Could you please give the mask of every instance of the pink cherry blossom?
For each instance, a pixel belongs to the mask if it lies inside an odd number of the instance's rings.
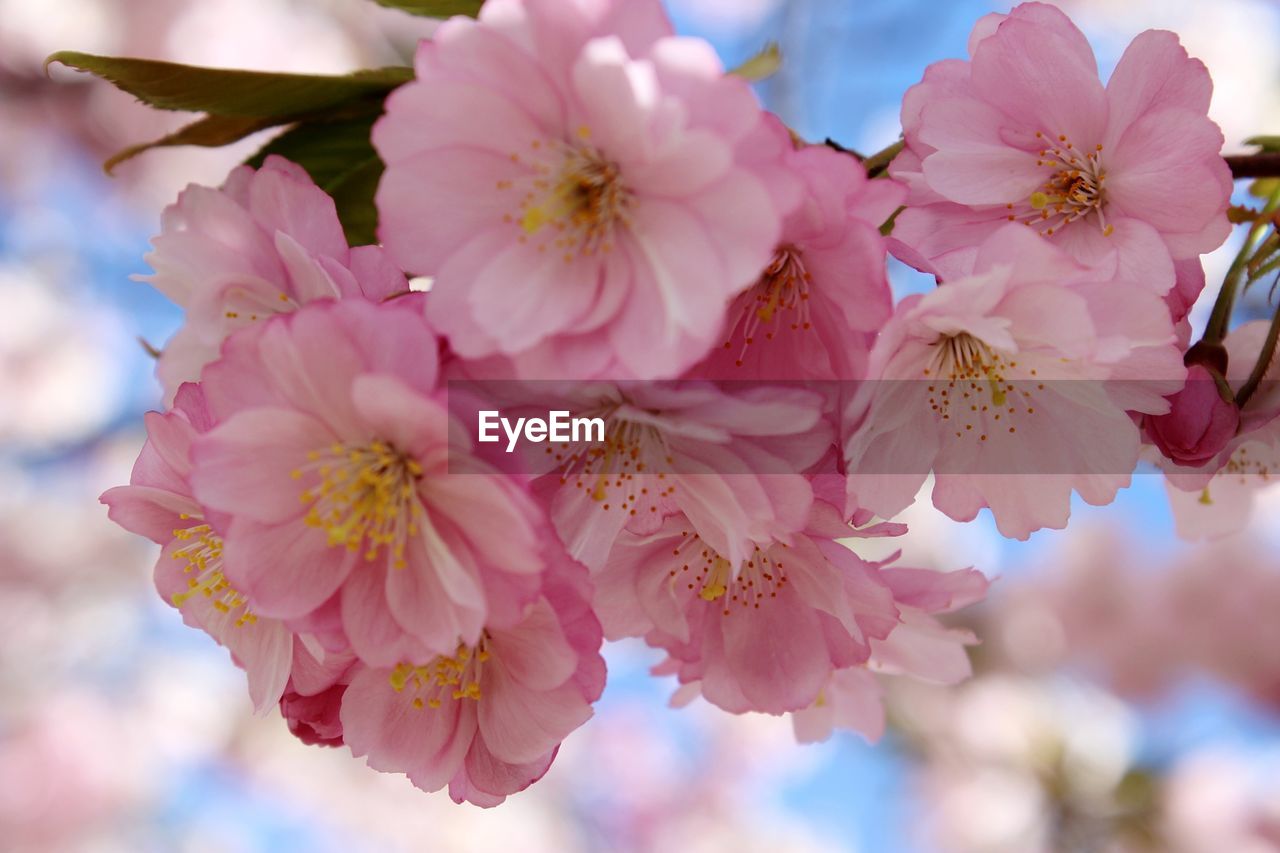
[[[148,439],[135,465],[130,485],[109,489],[102,497],[112,521],[163,546],[155,571],[155,583],[163,599],[181,611],[184,622],[207,633],[231,652],[234,661],[247,671],[251,699],[261,713],[277,704],[290,673],[293,635],[281,621],[259,616],[242,592],[231,584],[224,573],[224,544],[219,523],[192,497],[190,448],[197,436],[212,426],[200,387],[188,384],[179,389],[173,410],[165,414],[151,413],[146,416]]]
[[[883,702],[884,690],[876,675],[864,665],[834,671],[811,707],[794,712],[791,716],[796,739],[800,743],[817,743],[828,740],[836,728],[859,733],[870,743],[877,743],[884,734],[886,722]]]
[[[147,260],[155,272],[144,279],[186,311],[186,323],[165,347],[156,372],[170,397],[181,383],[198,379],[202,366],[216,359],[222,341],[234,331],[256,321],[319,299],[359,297],[377,300],[408,288],[403,274],[392,265],[378,246],[349,248],[332,199],[318,187],[301,167],[274,155],[257,171],[245,165],[232,171],[221,190],[191,184],[163,214],[161,234],[155,237]]]
[[[435,277],[428,314],[462,357],[506,356],[522,378],[673,378],[708,352],[720,332],[727,302],[754,282],[778,246],[783,218],[798,201],[798,185],[782,164],[783,153],[745,81],[725,74],[710,44],[673,35],[658,0],[507,0],[485,4],[478,21],[458,18],[445,22],[415,56],[417,80],[392,93],[372,138],[388,168],[377,193],[381,239],[401,267]]]
[[[606,669],[599,653],[602,637],[599,622],[590,607],[590,585],[585,568],[562,556],[552,562],[544,577],[542,595],[515,624],[485,629],[476,643],[466,643],[421,665],[405,662],[392,667],[360,667],[343,696],[341,712],[342,734],[356,756],[366,756],[371,768],[405,773],[416,786],[431,792],[448,785],[452,799],[492,807],[540,778],[550,766],[562,739],[592,716],[591,704],[602,694]]]
[[[781,541],[763,542],[736,566],[698,537],[687,520],[675,515],[649,536],[623,532],[607,566],[597,577],[596,607],[608,638],[643,637],[649,645],[665,649],[682,684],[698,682],[702,695],[715,705],[735,713],[755,711],[778,714],[810,707],[835,670],[866,662],[872,638],[885,638],[899,621],[891,590],[878,577],[875,567],[829,537],[855,534],[841,523],[835,509],[819,503],[810,530]]]
[[[318,303],[244,331],[228,340],[222,359],[205,370],[203,383],[218,424],[194,443],[192,481],[201,504],[226,515],[224,572],[261,613],[296,621],[300,630],[331,634],[334,621],[364,663],[391,666],[406,660],[419,663],[479,639],[484,627],[514,624],[537,592],[546,547],[559,547],[542,514],[517,477],[502,475],[471,454],[471,436],[446,410],[438,384],[437,339],[411,298],[378,306],[359,300]]]
[[[879,577],[891,590],[902,620],[885,639],[870,639],[871,654],[865,666],[835,671],[813,705],[791,715],[797,739],[803,743],[825,741],[836,727],[858,732],[874,743],[882,736],[885,723],[880,676],[905,676],[937,684],[955,684],[971,676],[971,667],[965,647],[977,641],[970,631],[945,627],[933,614],[955,611],[985,598],[989,584],[982,574],[973,570],[942,572],[889,566],[879,570]]]
[[[789,132],[777,120],[772,121],[788,150],[786,165],[804,182],[802,205],[785,220],[781,239],[770,262],[752,287],[737,297],[729,308],[725,341],[692,371],[693,375],[727,379],[846,380],[862,378],[874,334],[892,313],[892,301],[885,270],[886,248],[879,230],[906,198],[903,186],[888,180],[870,181],[859,162],[822,144],[791,148]]]
[[[824,414],[824,400],[821,394],[798,387],[750,386],[732,382],[682,381],[666,383],[573,383],[550,388],[548,384],[498,383],[498,391],[536,392],[533,402],[544,414],[548,405],[570,411],[576,417],[599,417],[605,425],[603,442],[585,439],[548,446],[531,445],[530,467],[544,474],[534,483],[571,555],[594,571],[604,564],[621,529],[645,535],[658,529],[669,515],[682,514],[704,541],[736,565],[752,551],[754,542],[784,537],[805,527],[813,494],[806,472],[832,453],[836,433]],[[498,404],[511,418],[523,412],[518,406]]]
[[[1192,259],[1221,245],[1230,229],[1225,213],[1233,182],[1220,153],[1223,135],[1207,115],[1212,85],[1204,64],[1189,58],[1174,34],[1150,29],[1131,42],[1105,87],[1100,82],[1092,50],[1079,30],[1055,6],[1024,2],[1008,14],[983,17],[970,37],[968,61],[950,60],[934,64],[904,98],[902,120],[907,148],[892,164],[891,173],[909,186],[908,209],[898,217],[889,248],[906,262],[948,278],[968,274],[982,238],[1009,220],[1026,224],[1088,265],[1146,267],[1148,286],[1162,294],[1175,284],[1168,259]]]
[[[933,503],[955,520],[970,521],[984,505],[990,508],[1003,535],[1024,538],[1038,528],[1065,526],[1073,488],[1090,504],[1106,505],[1127,482],[1139,456],[1139,432],[1125,410],[1164,411],[1168,407],[1157,391],[1179,387],[1185,374],[1173,340],[1173,328],[1158,296],[1090,281],[1094,274],[1021,226],[1008,225],[979,246],[974,276],[950,281],[931,292],[906,298],[881,334],[872,355],[871,378],[849,406],[845,456],[849,474],[849,504],[890,518],[911,503],[931,469],[936,474]],[[1150,345],[1139,360],[1127,333]]]

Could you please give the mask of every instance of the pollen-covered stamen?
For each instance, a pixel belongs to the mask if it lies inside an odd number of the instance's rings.
[[[631,195],[617,165],[588,143],[590,132],[584,126],[573,143],[533,140],[528,151],[511,153],[512,160],[530,167],[530,173],[518,179],[498,181],[497,189],[517,193],[515,210],[504,218],[507,222],[517,224],[522,232],[518,239],[522,242],[533,241],[539,252],[552,251],[560,253],[567,264],[578,258],[610,253],[614,248],[616,231],[627,225]]]
[[[294,479],[312,481],[299,495],[300,502],[310,507],[304,522],[326,531],[330,546],[342,546],[353,552],[362,551],[366,560],[372,562],[385,553],[394,568],[404,568],[406,543],[410,537],[417,535],[424,510],[417,494],[417,480],[424,474],[421,465],[386,442],[374,441],[367,444],[338,444],[308,453],[308,463],[292,472]]]
[[[741,312],[732,318],[734,323],[723,346],[732,350],[736,338],[741,336],[741,348],[735,363],[742,367],[747,347],[774,340],[779,335],[788,332],[806,332],[812,329],[810,301],[810,288],[812,277],[806,269],[801,252],[793,246],[783,246],[776,250],[773,260],[746,295]]]
[[[987,441],[992,431],[1001,430],[1016,434],[1015,417],[1035,415],[1034,395],[1045,387],[1038,380],[1035,368],[1021,371],[1017,360],[997,351],[969,333],[962,332],[941,338],[933,344],[935,351],[931,362],[922,372],[926,376],[929,406],[941,420],[953,427],[957,438],[973,436],[980,441]],[[1022,381],[1015,385],[1015,374],[1024,373]],[[1024,408],[1016,408],[1020,401]]]
[[[1242,482],[1251,477],[1259,478],[1265,483],[1270,481],[1274,475],[1280,473],[1274,457],[1269,459],[1250,454],[1248,444],[1237,449],[1231,456],[1221,470],[1221,475],[1232,475],[1240,477]]]
[[[222,572],[223,560],[223,542],[208,524],[200,523],[189,527],[173,530],[174,540],[191,543],[172,552],[170,558],[187,563],[182,569],[187,576],[187,591],[172,595],[172,601],[175,607],[181,608],[197,595],[205,598],[216,611],[234,618],[233,625],[240,626],[256,623],[257,617],[247,608],[247,598],[229,584]],[[182,515],[183,520],[191,519],[186,515]]]
[[[288,313],[298,309],[299,303],[284,291],[264,292],[259,288],[233,284],[222,293],[223,316],[230,328],[235,329],[279,313]]]
[[[438,709],[447,701],[469,700],[478,701],[482,698],[481,680],[484,665],[490,658],[487,635],[483,635],[474,647],[460,644],[454,656],[439,656],[424,666],[401,664],[395,667],[388,678],[395,692],[408,696],[411,707],[418,710],[425,708]]]
[[[684,530],[680,544],[672,549],[673,563],[668,572],[669,581],[677,590],[682,586],[706,602],[715,603],[722,616],[730,616],[735,610],[759,609],[762,604],[776,597],[786,583],[784,564],[778,557],[777,550],[788,548],[780,543],[767,551],[758,548],[736,568],[707,545],[695,534]]]
[[[1110,235],[1114,228],[1107,223],[1105,215],[1105,189],[1106,173],[1101,162],[1102,144],[1097,144],[1092,151],[1080,151],[1064,133],[1055,137],[1038,132],[1035,137],[1046,146],[1037,152],[1037,165],[1049,169],[1049,174],[1041,188],[1032,193],[1024,205],[1007,204],[1009,221],[1022,221],[1045,236],[1051,236],[1066,225],[1093,215],[1104,235]]]
[[[613,405],[585,413],[585,417],[599,417],[605,421],[604,442],[582,441],[549,445],[545,452],[553,457],[560,474],[561,485],[573,484],[575,488],[587,490],[593,500],[606,512],[619,512],[632,516],[645,512],[653,514],[660,512],[659,502],[675,494],[676,487],[673,479],[668,476],[673,469],[675,460],[661,430],[652,424],[632,421],[621,415],[619,406]]]

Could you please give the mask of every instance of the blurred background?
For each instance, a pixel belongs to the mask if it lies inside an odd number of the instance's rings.
[[[147,271],[142,258],[163,206],[189,181],[215,184],[256,146],[152,151],[105,178],[98,164],[118,148],[169,131],[186,117],[154,113],[87,75],[41,72],[42,58],[58,48],[274,70],[333,72],[404,61],[432,25],[362,0],[0,0],[0,802],[0,850],[877,851],[1267,853],[1280,847],[1280,489],[1263,494],[1246,532],[1209,546],[1178,543],[1160,477],[1145,474],[1109,509],[1078,508],[1070,533],[1042,532],[1025,544],[1001,541],[986,518],[960,526],[921,506],[911,511],[906,562],[948,569],[974,564],[998,580],[988,604],[962,617],[984,640],[973,652],[977,677],[954,690],[899,683],[890,696],[890,733],[874,748],[851,734],[814,747],[795,746],[786,719],[727,716],[701,703],[677,712],[665,706],[673,685],[645,675],[656,656],[636,644],[608,648],[611,680],[595,719],[567,742],[546,780],[491,813],[461,806],[365,768],[344,751],[303,747],[277,718],[252,718],[241,675],[205,635],[187,629],[150,587],[154,548],[112,527],[96,497],[126,479],[141,440],[140,414],[160,400],[140,338],[161,345],[181,319],[171,305],[129,276]],[[776,39],[786,59],[782,72],[760,87],[761,97],[803,136],[875,152],[897,138],[899,99],[932,60],[964,56],[967,33],[978,16],[1010,4],[954,0],[668,0],[679,30],[711,39],[731,66]],[[1171,29],[1211,68],[1216,86],[1212,112],[1234,150],[1249,135],[1280,131],[1280,6],[1266,0],[1076,0],[1061,3],[1091,38],[1106,75],[1131,37],[1150,26]],[[1210,287],[1197,315],[1202,320],[1231,249],[1207,258]],[[908,291],[921,282],[895,265],[895,286]]]

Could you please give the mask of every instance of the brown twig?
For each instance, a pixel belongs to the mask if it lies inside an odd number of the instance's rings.
[[[1225,157],[1235,179],[1242,179],[1280,177],[1280,152],[1262,152],[1257,154],[1247,155],[1233,155]]]

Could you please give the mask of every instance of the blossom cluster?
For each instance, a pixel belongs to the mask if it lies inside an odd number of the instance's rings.
[[[235,169],[221,188],[190,186],[164,214],[148,281],[187,312],[158,362],[168,411],[147,415],[148,438],[129,483],[104,494],[112,519],[162,546],[155,584],[187,621],[230,649],[260,710],[277,708],[303,742],[346,746],[373,766],[478,805],[494,805],[540,778],[604,690],[603,639],[639,638],[667,656],[654,670],[679,680],[678,702],[698,696],[730,713],[792,714],[800,740],[823,739],[836,725],[879,736],[881,677],[902,675],[948,684],[968,675],[968,635],[936,617],[984,597],[988,581],[976,570],[937,572],[862,559],[848,540],[906,534],[895,520],[932,476],[934,506],[961,522],[987,508],[1006,537],[1066,525],[1073,492],[1094,505],[1112,501],[1152,443],[1171,458],[1171,477],[1213,475],[1260,441],[1279,406],[1218,413],[1184,365],[1188,309],[1205,283],[1199,257],[1225,240],[1231,179],[1208,115],[1210,76],[1167,32],[1139,35],[1104,87],[1087,41],[1059,10],[1032,2],[979,21],[968,59],[936,63],[903,100],[904,150],[875,178],[849,153],[800,141],[702,41],[675,35],[658,0],[488,0],[477,19],[451,18],[417,49],[414,80],[393,91],[371,137],[386,168],[376,195],[379,244],[350,247],[333,201],[299,166],[279,157]],[[601,419],[604,440],[558,442],[512,460],[476,435],[472,391],[499,386],[504,402]],[[888,253],[937,277],[939,287],[894,304],[885,269]]]

